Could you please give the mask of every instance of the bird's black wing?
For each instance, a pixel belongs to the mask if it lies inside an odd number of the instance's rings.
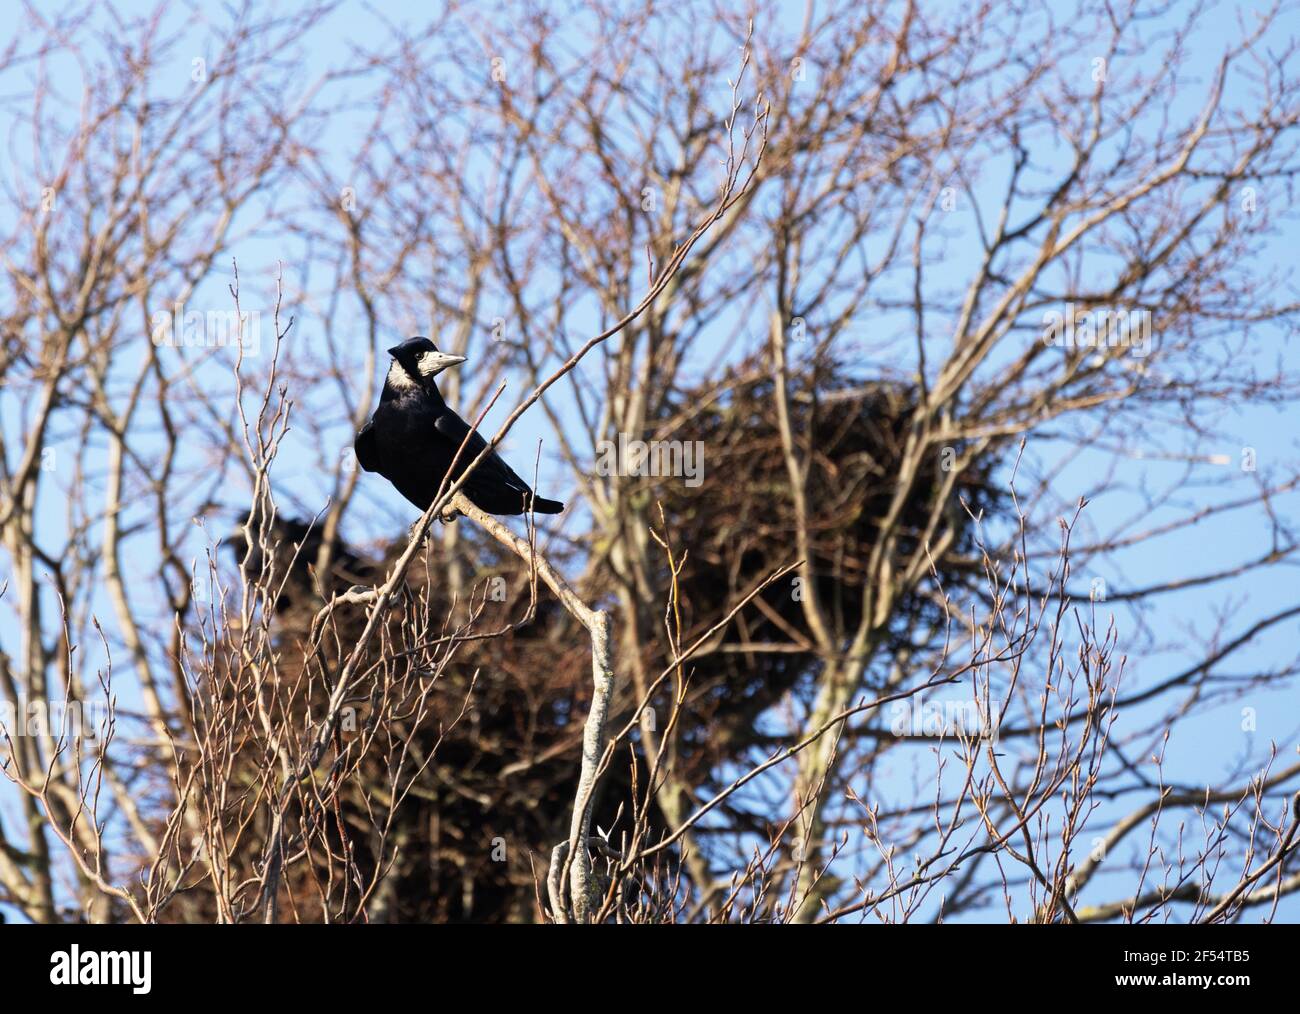
[[[531,495],[531,489],[493,450],[475,469],[465,487],[473,500],[475,492],[494,493],[517,492],[522,495]],[[455,412],[449,410],[439,414],[435,422],[435,429],[450,441],[450,453],[454,456],[459,449],[459,459],[456,469],[457,476],[473,462],[487,445],[486,440]]]
[[[354,447],[357,460],[364,470],[374,472],[379,471],[379,456],[372,418],[359,432],[354,443]]]

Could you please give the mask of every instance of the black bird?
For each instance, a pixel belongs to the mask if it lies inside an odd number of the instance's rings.
[[[464,362],[466,357],[439,352],[432,340],[416,336],[388,350],[393,359],[377,408],[354,442],[357,459],[363,469],[384,475],[413,505],[425,511],[436,496],[459,450],[453,481],[459,478],[485,447],[487,442],[445,403],[436,386],[435,377],[444,370]],[[536,513],[553,514],[563,511],[563,503],[535,496],[532,490],[494,451],[476,466],[462,489],[470,501],[487,513],[516,516],[531,508]]]

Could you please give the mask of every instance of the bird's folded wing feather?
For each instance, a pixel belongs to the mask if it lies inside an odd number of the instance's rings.
[[[459,451],[458,471],[462,470],[476,459],[488,442],[454,412],[448,411],[440,414],[435,422],[435,428],[452,442],[454,455],[464,442],[464,449]],[[529,487],[494,451],[478,465],[466,486],[472,487],[477,483],[502,483],[526,493],[530,492]]]
[[[354,443],[354,448],[357,460],[364,470],[374,472],[379,470],[379,457],[372,419],[360,431]]]

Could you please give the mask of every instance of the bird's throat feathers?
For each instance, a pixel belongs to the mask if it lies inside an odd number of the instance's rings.
[[[432,408],[440,410],[447,405],[442,397],[432,376],[423,377],[418,380],[399,362],[394,361],[387,374],[381,401],[414,399]]]
[[[391,364],[386,379],[387,385],[397,391],[402,392],[415,389],[421,386],[414,380],[400,363],[395,360]]]

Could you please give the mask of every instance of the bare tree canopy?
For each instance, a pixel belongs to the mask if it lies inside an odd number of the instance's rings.
[[[22,2],[0,47],[0,124],[7,147],[0,218],[0,913],[29,922],[1024,922],[1235,923],[1300,919],[1300,564],[1295,174],[1300,170],[1300,23],[1294,5],[1078,3],[611,4],[450,4],[402,14],[353,2],[217,5]],[[463,442],[457,466],[501,455],[562,514],[497,519],[448,477],[423,515],[358,463],[353,442],[376,406],[393,345],[419,334],[465,362],[437,377],[442,396],[488,443]]]

